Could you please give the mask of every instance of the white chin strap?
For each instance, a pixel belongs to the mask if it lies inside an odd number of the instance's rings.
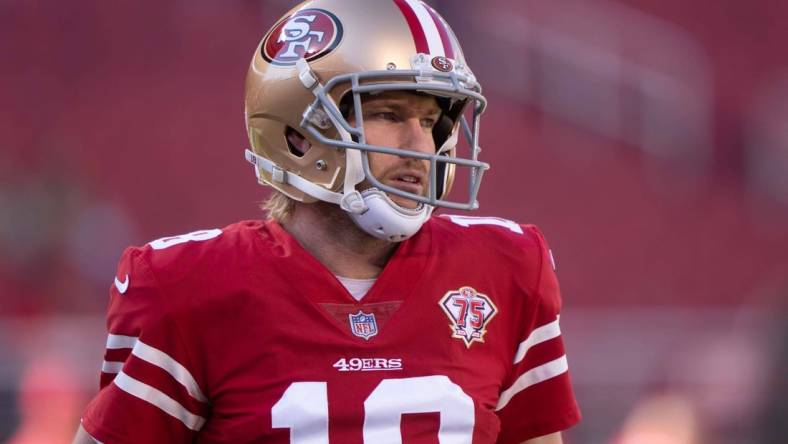
[[[393,202],[385,193],[376,188],[371,188],[359,193],[354,187],[344,193],[339,193],[328,190],[295,174],[288,172],[266,159],[247,149],[244,154],[248,162],[254,165],[256,174],[260,183],[265,184],[259,170],[270,172],[273,182],[288,184],[319,200],[339,205],[362,230],[374,237],[393,242],[400,242],[414,235],[429,218],[434,208],[430,205],[420,204],[414,210],[402,207]],[[350,182],[346,181],[345,186]]]
[[[402,207],[393,202],[386,194],[378,189],[373,188],[360,192],[347,186],[357,179],[345,180],[344,193],[339,193],[328,190],[295,174],[286,171],[269,160],[258,155],[250,150],[246,150],[245,155],[246,159],[255,166],[255,172],[260,182],[264,184],[260,169],[271,173],[271,179],[276,182],[290,185],[317,199],[338,205],[349,214],[356,225],[371,236],[392,242],[400,242],[414,235],[429,218],[433,210],[432,206],[420,203],[414,210]],[[348,150],[348,154],[354,152],[358,150]]]
[[[367,207],[366,211],[358,213],[350,212],[349,213],[354,222],[363,230],[374,237],[392,242],[400,242],[414,235],[430,217],[433,207],[421,203],[414,209],[407,209],[396,204],[383,192],[375,188],[371,188],[360,193]]]

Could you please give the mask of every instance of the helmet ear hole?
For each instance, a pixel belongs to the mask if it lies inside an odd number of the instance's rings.
[[[285,137],[290,153],[299,158],[304,156],[312,147],[310,142],[300,133],[291,127],[287,126],[285,130]]]

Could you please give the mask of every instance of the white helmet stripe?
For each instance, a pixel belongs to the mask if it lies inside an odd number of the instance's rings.
[[[440,35],[446,58],[457,60],[459,59],[455,53],[455,48],[459,48],[459,43],[455,41],[457,37],[454,37],[450,27],[446,21],[431,7],[425,4],[425,5],[431,16],[437,28]]]
[[[424,4],[419,0],[405,0],[417,17],[426,38],[429,50],[429,54],[433,56],[446,56],[446,54],[440,34],[435,22]]]

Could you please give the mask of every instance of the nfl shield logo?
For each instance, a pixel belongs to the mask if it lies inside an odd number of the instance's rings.
[[[377,324],[373,313],[367,314],[360,310],[356,315],[350,314],[348,315],[352,333],[357,336],[367,340],[378,333]]]

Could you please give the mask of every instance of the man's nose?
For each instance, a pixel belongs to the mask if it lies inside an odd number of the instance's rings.
[[[410,118],[405,121],[405,124],[403,130],[402,147],[400,148],[418,152],[431,154],[435,152],[435,146],[431,131],[423,126],[420,118]]]

